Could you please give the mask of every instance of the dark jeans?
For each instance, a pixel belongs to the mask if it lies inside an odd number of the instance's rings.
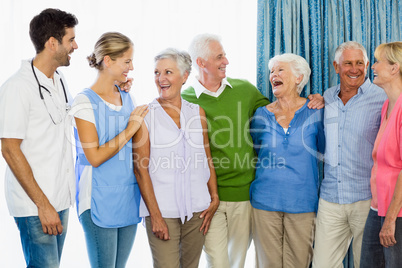
[[[385,268],[385,261],[384,256],[383,247],[380,243],[379,234],[382,226],[381,222],[381,218],[376,211],[370,209],[366,222],[362,242],[362,248],[361,253],[360,268]]]
[[[401,268],[402,266],[402,218],[398,217],[396,221],[395,232],[395,238],[397,243],[394,246],[386,248],[385,247],[383,248],[385,259],[385,263],[386,263],[385,267],[390,268]],[[386,217],[381,217],[381,223],[382,225]]]
[[[370,209],[370,211],[366,223],[363,236],[361,258],[360,264],[360,268],[398,268],[402,267],[402,218],[397,218],[395,232],[395,238],[397,242],[394,246],[387,248],[383,247],[380,243],[379,234],[381,230],[382,225],[386,217],[380,217],[376,211]]]

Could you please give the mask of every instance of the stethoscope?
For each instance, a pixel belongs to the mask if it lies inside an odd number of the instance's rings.
[[[42,88],[48,92],[51,97],[52,97],[52,95],[51,93],[45,86],[41,85],[37,77],[36,73],[34,69],[33,62],[33,58],[31,61],[31,65],[33,73],[38,85],[39,93],[41,99],[44,100],[44,98],[41,89]],[[64,84],[61,78],[60,79],[60,80],[63,90],[65,98],[66,106],[67,108],[68,106],[68,100]],[[56,72],[58,75],[57,69]]]

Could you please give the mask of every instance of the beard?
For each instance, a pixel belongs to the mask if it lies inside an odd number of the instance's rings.
[[[60,67],[61,66],[68,66],[70,65],[69,54],[73,52],[72,51],[68,51],[64,49],[62,50],[64,51],[59,51],[56,55],[56,59]]]

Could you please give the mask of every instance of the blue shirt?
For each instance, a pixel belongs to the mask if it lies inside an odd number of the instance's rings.
[[[308,99],[306,104],[296,112],[285,134],[283,127],[277,122],[273,113],[267,110],[265,106],[257,109],[251,123],[250,131],[258,157],[255,180],[252,183],[250,189],[250,197],[252,206],[258,209],[270,211],[279,211],[289,213],[299,213],[316,212],[318,204],[318,188],[319,184],[318,163],[319,152],[323,152],[325,145],[323,125],[323,109],[319,110],[312,110],[307,107]]]
[[[341,204],[348,204],[363,200],[367,200],[371,198],[370,182],[371,170],[373,163],[372,156],[372,152],[375,140],[380,124],[382,106],[386,98],[386,95],[383,90],[366,79],[362,86],[358,89],[358,93],[354,96],[344,105],[342,101],[339,97],[340,85],[327,89],[324,94],[325,104],[325,113],[324,120],[326,140],[325,165],[324,168],[324,178],[322,182],[320,197],[329,202]]]

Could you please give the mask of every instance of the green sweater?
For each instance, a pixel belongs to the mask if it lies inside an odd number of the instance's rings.
[[[226,78],[233,88],[226,86],[225,90],[221,93],[219,97],[215,97],[205,94],[201,94],[198,99],[192,86],[182,92],[182,98],[190,102],[200,105],[205,111],[208,123],[208,132],[210,143],[211,152],[217,176],[219,198],[223,201],[244,201],[249,200],[249,190],[251,182],[254,180],[256,159],[253,147],[253,142],[249,132],[249,126],[250,120],[257,108],[268,104],[269,100],[260,93],[255,86],[245,80]]]

